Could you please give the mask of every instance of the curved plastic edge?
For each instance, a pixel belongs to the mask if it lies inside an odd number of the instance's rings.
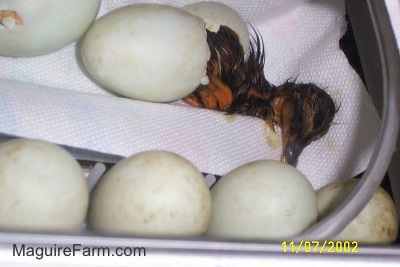
[[[383,89],[383,98],[382,123],[379,138],[367,169],[357,186],[349,197],[330,215],[318,223],[302,234],[295,238],[299,240],[306,239],[320,240],[327,239],[336,235],[350,222],[352,221],[368,202],[376,190],[380,185],[387,170],[396,147],[396,142],[399,129],[399,102],[398,93],[400,86],[400,61],[395,39],[389,19],[386,7],[383,1],[378,1],[370,0],[366,1],[369,14],[377,44],[378,51],[359,51],[362,52],[373,52],[378,53],[380,62],[381,73],[365,73],[365,76],[370,75],[382,75],[380,87]],[[356,20],[351,23],[365,27],[365,21]],[[350,5],[360,4],[360,1],[347,1],[349,6]],[[365,45],[363,46],[358,46],[359,50],[368,50],[369,46]],[[356,36],[357,45],[360,43]]]

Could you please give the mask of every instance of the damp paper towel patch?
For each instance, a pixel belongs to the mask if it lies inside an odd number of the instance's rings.
[[[33,138],[125,156],[144,151],[156,149],[172,151],[188,159],[203,172],[221,175],[247,162],[264,159],[279,159],[281,150],[280,135],[269,130],[261,119],[244,116],[228,116],[218,112],[190,107],[180,101],[169,104],[148,103],[114,96],[98,86],[85,74],[74,44],[52,54],[31,58],[0,57],[0,132]],[[340,49],[338,41],[346,29],[344,1],[297,1],[292,0],[270,1],[237,1],[224,1],[239,12],[242,17],[261,33],[265,44],[266,57],[265,72],[267,79],[274,84],[280,84],[292,77],[299,82],[313,82],[327,90],[340,108],[327,135],[307,147],[299,159],[298,169],[306,175],[315,189],[335,180],[354,176],[365,170],[370,158],[380,126],[380,120],[361,81]],[[118,7],[139,2],[135,1],[103,1],[98,17]],[[159,1],[157,2],[180,7],[193,1]]]

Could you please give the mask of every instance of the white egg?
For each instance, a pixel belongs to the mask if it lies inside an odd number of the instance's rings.
[[[206,28],[210,31],[214,32],[218,32],[221,25],[226,26],[236,32],[243,47],[245,55],[245,61],[249,57],[250,51],[250,38],[247,24],[241,17],[239,13],[229,6],[220,2],[208,1],[193,3],[181,8],[203,19],[206,23]]]
[[[295,168],[280,161],[264,160],[249,163],[237,168],[221,178],[211,190],[212,200],[212,214],[208,234],[212,236],[227,238],[281,240],[300,233],[307,229],[317,221],[317,206],[316,195],[311,185],[304,175]]]
[[[201,173],[189,162],[180,156],[170,152],[160,151],[147,151],[124,159],[111,168],[101,179],[94,189],[89,210],[89,226],[93,229],[108,233],[134,235],[165,236],[189,236],[203,234],[207,229],[211,212],[211,199],[209,190]]]
[[[352,241],[357,241],[361,243],[378,244],[390,243],[396,240],[399,227],[399,219],[394,202],[388,193],[383,188],[378,189],[365,207],[338,235],[333,238],[333,240]],[[358,179],[344,179],[327,185],[317,191],[318,207],[320,219],[324,218],[337,208],[341,203],[354,189],[358,183]]]
[[[84,175],[80,166],[71,155],[59,146],[41,140],[15,139],[13,140],[0,144],[0,229],[31,231],[70,231],[77,230],[84,222],[88,208],[89,192]]]
[[[157,4],[137,4],[120,8],[109,13],[95,22],[84,37],[81,48],[81,53],[84,65],[93,78],[110,91],[125,97],[154,102],[166,102],[178,100],[193,92],[200,84],[208,81],[205,76],[207,64],[210,57],[210,51],[206,39],[206,32],[204,22],[199,18],[178,8]]]
[[[34,56],[46,54],[60,49],[77,40],[83,35],[95,18],[98,12],[100,6],[101,0],[56,0],[0,0],[0,55],[11,56]]]

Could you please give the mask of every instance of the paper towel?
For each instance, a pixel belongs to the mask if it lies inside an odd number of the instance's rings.
[[[213,111],[189,107],[179,101],[171,104],[149,103],[116,97],[101,88],[86,75],[74,43],[63,49],[52,54],[31,58],[0,57],[0,132],[35,138],[39,138],[58,143],[127,156],[146,150],[161,149],[176,152],[192,162],[203,172],[222,175],[246,162],[263,159],[279,159],[281,148],[279,131],[275,134],[268,129],[262,120],[245,116],[229,116]],[[299,82],[313,82],[326,89],[332,96],[340,108],[327,135],[306,148],[299,160],[298,169],[306,175],[315,189],[335,180],[353,176],[365,170],[371,155],[380,125],[380,120],[361,81],[339,48],[338,41],[344,32],[346,23],[344,19],[345,9],[343,1],[298,1],[290,0],[268,1],[222,1],[237,10],[241,16],[261,33],[264,40],[266,55],[265,73],[268,80],[277,85],[294,77]],[[121,6],[145,1],[111,1],[103,0],[99,16]],[[153,1],[178,7],[195,1]]]

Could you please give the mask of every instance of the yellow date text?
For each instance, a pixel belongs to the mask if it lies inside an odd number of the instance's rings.
[[[283,241],[281,244],[284,253],[321,253],[319,254],[326,253],[358,253],[358,241],[331,241],[327,240],[323,241],[318,241],[302,240],[298,242],[292,241]]]

